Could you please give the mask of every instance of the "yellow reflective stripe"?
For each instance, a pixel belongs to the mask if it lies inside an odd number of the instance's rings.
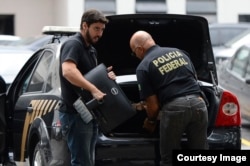
[[[47,114],[47,113],[52,111],[55,107],[56,106],[57,106],[59,102],[56,100],[31,100],[29,108],[30,107],[32,107],[32,112],[26,112],[26,116],[25,118],[23,130],[22,137],[21,148],[21,152],[20,161],[22,161],[23,162],[25,158],[24,155],[24,153],[26,145],[26,140],[27,138],[29,125],[33,122],[35,118],[40,117],[43,115]]]
[[[51,112],[55,107],[55,105],[57,101],[55,100],[54,100],[49,109],[48,112]]]
[[[33,121],[37,116],[38,118],[39,113],[41,110],[42,105],[44,100],[40,100],[40,102],[37,107],[35,111],[35,115]]]
[[[44,114],[46,105],[47,105],[48,101],[49,100],[44,100],[43,104],[40,111],[38,115],[40,117]]]
[[[52,102],[52,100],[49,100],[44,111],[43,115],[45,115],[47,113],[50,106]]]
[[[35,105],[32,105],[33,109],[32,116],[30,120],[30,123],[32,123],[35,118],[35,114],[38,106],[41,101],[39,100],[35,100],[38,101],[33,104]]]
[[[34,109],[31,113],[27,111],[26,114],[24,125],[23,130],[22,137],[21,148],[21,152],[20,161],[24,162],[24,152],[26,144],[27,133],[28,131],[28,127],[30,123],[31,119],[34,114]],[[34,104],[35,106],[38,101],[36,100],[32,100],[29,106],[30,107],[34,108],[33,107]]]

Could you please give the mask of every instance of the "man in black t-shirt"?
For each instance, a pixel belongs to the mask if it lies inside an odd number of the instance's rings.
[[[145,107],[148,116],[144,122],[144,128],[151,132],[155,131],[156,121],[159,116],[160,124],[160,142],[161,164],[165,166],[168,166],[172,165],[172,150],[181,148],[180,144],[182,136],[184,132],[187,134],[188,142],[188,147],[191,149],[207,149],[207,126],[208,120],[207,109],[204,101],[200,96],[201,91],[196,78],[196,72],[191,61],[187,55],[187,53],[177,48],[161,47],[155,43],[150,34],[144,31],[138,31],[133,34],[130,40],[130,47],[133,53],[138,58],[142,60],[138,66],[136,72],[138,83],[141,100],[145,101],[146,105]]]
[[[0,74],[0,94],[3,93],[7,92],[6,91],[6,83],[2,76]]]
[[[87,11],[82,15],[80,27],[80,32],[69,38],[61,47],[60,64],[60,68],[59,70],[60,74],[61,88],[62,102],[59,115],[62,126],[62,132],[66,139],[71,155],[71,166],[94,166],[94,152],[97,135],[97,125],[94,119],[90,121],[84,121],[78,113],[76,107],[72,106],[76,102],[80,95],[77,93],[82,93],[83,100],[87,101],[93,98],[101,101],[106,94],[101,91],[93,84],[84,78],[84,74],[85,74],[92,69],[97,66],[96,50],[92,45],[98,41],[102,35],[108,21],[102,13],[96,10],[92,9]],[[112,67],[108,67],[108,77],[115,80],[115,74],[111,71]]]

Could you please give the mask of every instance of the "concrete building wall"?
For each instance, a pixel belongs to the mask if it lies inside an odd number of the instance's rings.
[[[70,19],[68,13],[69,13],[68,6],[68,0],[53,0],[54,2],[53,6],[54,14],[53,12],[54,17],[54,21],[53,21],[52,25],[64,26],[68,25],[68,20]]]
[[[66,25],[71,26],[80,26],[80,22],[82,14],[83,14],[84,8],[84,1],[82,0],[74,0],[74,3],[72,3],[72,0],[68,0],[68,18],[67,22],[68,24]],[[59,1],[61,0],[57,0]]]
[[[84,11],[84,6],[85,4],[83,0],[53,0],[54,4],[53,5],[52,11],[53,9],[53,17],[55,18],[52,25],[57,26],[80,26],[80,20],[82,15]]]
[[[250,0],[217,0],[217,14],[218,22],[221,23],[237,23],[239,22],[239,18],[238,18],[240,14],[250,15]]]
[[[45,25],[62,26],[79,26],[81,17],[84,9],[84,0],[0,0],[0,15],[7,15],[9,14],[14,15],[15,35],[23,37],[33,36],[40,35],[42,31],[42,29]]]
[[[168,13],[171,14],[186,14],[186,0],[177,0],[179,1],[175,0],[166,0],[167,8]]]
[[[15,16],[14,20],[15,28],[15,34],[22,37],[32,36],[36,35],[40,35],[42,30],[43,26],[47,25],[62,26],[79,26],[81,16],[84,11],[85,7],[85,0],[0,0],[0,15],[11,14]],[[217,19],[219,23],[230,22],[235,23],[239,22],[239,14],[243,14],[250,15],[250,11],[249,8],[250,4],[250,0],[217,0]],[[166,0],[166,9],[167,13],[172,14],[186,14],[186,0]],[[135,13],[136,0],[116,0],[116,14],[126,14]]]
[[[117,9],[116,14],[128,14],[135,13],[135,1],[137,0],[125,0],[127,1],[121,0],[116,0],[116,5]]]
[[[14,15],[15,34],[21,36],[31,36],[41,34],[42,27],[49,24],[53,24],[54,20],[53,10],[53,1],[51,0],[0,0],[0,15],[5,15],[9,14]]]

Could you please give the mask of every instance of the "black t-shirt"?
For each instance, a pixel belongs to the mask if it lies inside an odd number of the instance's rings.
[[[74,62],[81,73],[83,75],[85,74],[95,67],[96,67],[97,63],[97,57],[96,59],[97,54],[95,48],[92,46],[87,47],[81,34],[77,32],[77,34],[71,37],[66,41],[63,44],[61,48],[60,61],[60,70],[59,68],[60,75],[61,87],[61,91],[63,102],[66,106],[67,111],[75,111],[74,107],[73,109],[73,104],[78,98],[79,97],[78,92],[82,92],[83,95],[85,100],[87,101],[91,99],[92,98],[91,94],[87,91],[85,90],[81,91],[81,89],[80,88],[73,85],[67,80],[62,76],[62,70],[61,66],[63,62],[67,61],[71,61]]]
[[[157,95],[159,99],[161,104],[163,104],[171,99],[188,94],[200,93],[200,88],[195,77],[196,73],[192,63],[188,56],[181,50],[174,48],[162,47],[155,45],[148,50],[144,58],[139,65],[136,70],[136,72],[140,94],[141,99],[144,100],[148,97],[152,95]]]
[[[6,91],[6,83],[4,79],[3,80],[2,76],[0,76],[0,94],[3,93],[7,92]]]

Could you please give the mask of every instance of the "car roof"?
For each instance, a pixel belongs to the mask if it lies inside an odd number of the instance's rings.
[[[16,41],[20,40],[21,38],[19,36],[9,35],[0,35],[0,45],[8,45],[8,44],[13,42]]]
[[[234,45],[238,45],[236,46],[240,45],[245,44],[250,42],[250,29],[248,30],[247,30],[240,34],[235,37],[229,41],[225,43],[225,46],[228,47],[232,47]]]
[[[245,46],[250,48],[250,42],[244,45]]]
[[[24,38],[23,38],[20,40],[9,45],[10,47],[8,48],[13,47],[19,49],[26,49],[28,50],[35,51],[37,50],[43,46],[48,43],[50,43],[51,39],[52,39],[53,35],[40,35],[36,36],[32,36]]]
[[[242,48],[246,48],[250,49],[250,42],[244,44],[236,50],[236,52]],[[234,53],[234,55],[235,55],[235,54]]]
[[[14,52],[1,52],[0,50],[0,75],[3,77],[7,84],[10,84],[14,79],[19,71],[23,66],[25,63],[31,56],[33,52],[25,50],[21,51],[22,50],[18,50]]]
[[[250,23],[215,23],[209,25],[210,36],[213,48],[215,48],[221,46],[222,46],[227,42],[232,39],[236,36],[240,34],[249,29],[250,29]]]

